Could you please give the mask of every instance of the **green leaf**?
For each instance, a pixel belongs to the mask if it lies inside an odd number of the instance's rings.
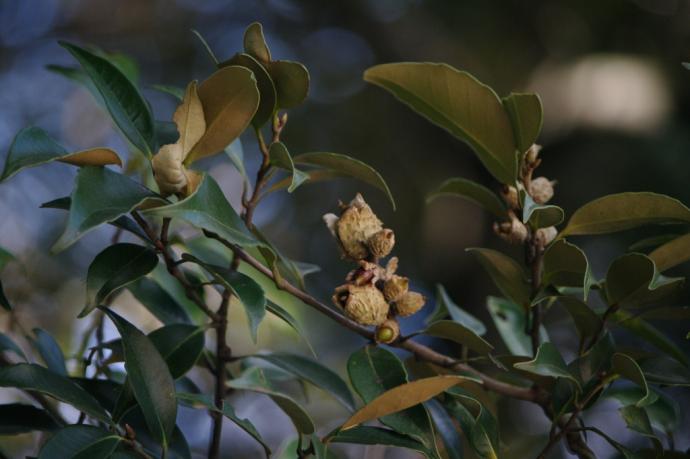
[[[661,443],[654,433],[648,416],[644,408],[633,405],[629,405],[619,409],[621,416],[625,422],[628,429],[649,438],[654,444],[657,451],[661,451],[662,447]]]
[[[22,129],[15,137],[10,147],[0,179],[1,182],[11,177],[23,169],[36,166],[54,161],[59,161],[76,165],[105,165],[112,164],[123,165],[120,159],[114,151],[106,148],[99,148],[70,153],[48,135],[44,130],[33,126]]]
[[[171,96],[176,99],[177,102],[182,102],[185,92],[185,88],[177,86],[169,85],[156,84],[151,86],[154,89],[158,91]]]
[[[185,199],[170,205],[153,208],[143,212],[153,217],[165,217],[181,219],[186,221],[194,226],[208,230],[218,234],[230,242],[237,244],[243,247],[256,246],[260,244],[246,228],[243,222],[226,199],[222,191],[214,179],[208,175],[204,175],[203,179],[195,192]]]
[[[84,317],[99,305],[103,304],[107,297],[116,290],[144,276],[153,270],[158,263],[158,256],[152,248],[129,243],[118,243],[108,247],[98,254],[89,267],[86,280],[87,300],[86,305],[78,317]]]
[[[254,57],[261,62],[265,63],[271,61],[271,54],[264,37],[262,25],[258,22],[254,22],[246,28],[244,33],[243,42],[245,52]]]
[[[525,205],[523,212],[523,222],[527,223],[534,229],[545,228],[558,225],[564,221],[564,211],[560,207],[553,205],[537,205],[531,198],[525,202],[531,202],[531,205]]]
[[[127,285],[127,288],[138,301],[161,322],[166,325],[178,323],[191,323],[191,319],[185,309],[178,303],[176,299],[164,290],[154,281],[148,278],[141,278]]]
[[[270,62],[265,64],[268,72],[275,85],[277,96],[277,107],[286,109],[293,108],[301,104],[306,98],[309,92],[310,78],[308,71],[301,63],[287,60],[279,60]]]
[[[51,431],[56,430],[60,427],[51,416],[44,410],[31,405],[15,403],[9,404],[0,404],[0,435],[14,435],[36,431]]]
[[[63,353],[57,342],[55,340],[49,333],[44,330],[36,327],[33,331],[36,337],[35,344],[41,356],[49,369],[58,374],[64,376],[69,376],[65,365],[65,358]]]
[[[429,194],[426,199],[428,204],[437,198],[443,196],[455,196],[473,201],[494,215],[500,218],[505,218],[507,214],[505,205],[496,194],[484,186],[470,180],[462,178],[451,178],[442,183],[437,189]]]
[[[657,400],[657,396],[649,388],[645,377],[641,369],[635,360],[631,357],[622,353],[615,353],[612,358],[612,371],[618,374],[622,377],[638,385],[643,391],[642,395],[639,399],[634,401],[635,406],[642,407],[653,403]]]
[[[690,387],[690,370],[684,365],[677,360],[663,355],[657,355],[637,361],[643,371],[648,383],[652,384],[670,386],[683,386]]]
[[[524,371],[543,376],[558,378],[565,378],[573,382],[579,387],[580,383],[572,374],[569,370],[557,348],[549,342],[545,342],[540,345],[533,360],[525,362],[521,362],[514,364],[514,368]]]
[[[163,358],[150,339],[130,323],[109,309],[103,309],[117,328],[122,338],[127,376],[133,390],[135,398],[141,408],[149,430],[156,441],[160,443],[165,451],[169,443],[174,428],[177,412],[174,382],[167,365]]]
[[[677,293],[683,288],[684,278],[668,278],[659,274],[652,260],[644,254],[633,253],[623,255],[612,262],[606,275],[605,292],[609,305],[617,305],[622,308],[632,308],[654,303],[670,295]]]
[[[475,453],[481,458],[486,459],[498,459],[499,439],[498,426],[495,418],[491,414],[480,402],[473,398],[451,390],[453,397],[448,397],[444,400],[444,404],[449,413],[456,418]]]
[[[268,300],[266,306],[267,311],[278,317],[290,326],[304,341],[308,347],[313,356],[317,356],[310,342],[304,329],[294,317],[284,308]]]
[[[11,387],[23,390],[30,390],[42,393],[74,406],[78,410],[102,422],[109,423],[110,419],[106,412],[93,397],[79,386],[67,378],[38,365],[21,363],[0,368],[0,387]]]
[[[390,201],[394,210],[396,206],[394,199],[387,184],[379,173],[369,165],[361,161],[346,155],[336,153],[324,152],[314,152],[297,155],[293,159],[295,164],[315,166],[336,172],[340,176],[350,177],[371,185],[384,192]]]
[[[506,296],[516,303],[528,310],[530,303],[530,289],[524,269],[516,261],[500,252],[494,250],[482,248],[470,248],[465,250],[475,255],[486,270],[500,291]]]
[[[640,455],[631,451],[623,445],[613,439],[604,432],[599,429],[592,427],[587,427],[586,430],[593,432],[602,437],[626,459],[643,459]]]
[[[443,450],[449,459],[462,459],[463,455],[463,441],[461,440],[460,433],[453,420],[449,414],[437,400],[433,399],[426,402],[425,404],[434,423],[435,429],[442,441],[444,446]]]
[[[487,307],[497,329],[510,353],[519,356],[532,356],[532,350],[530,338],[525,334],[526,326],[526,316],[524,308],[504,298],[489,296],[487,299]],[[543,326],[540,331],[540,342],[548,341],[548,336]]]
[[[347,366],[351,384],[362,400],[367,404],[371,402],[379,396],[389,390],[408,382],[406,371],[401,361],[392,353],[379,347],[367,346],[350,355]],[[381,423],[401,434],[406,435],[420,442],[437,457],[435,441],[431,421],[427,412],[423,405],[418,405],[384,417],[380,419]]]
[[[251,183],[245,167],[244,162],[244,152],[241,140],[242,139],[238,138],[233,141],[224,151],[242,177],[245,183]]]
[[[73,459],[77,458],[82,459],[107,459],[117,447],[122,439],[117,435],[98,427],[83,425],[71,425],[62,429],[43,445],[39,454],[38,459],[62,459],[69,458]]]
[[[66,229],[51,249],[53,253],[64,250],[84,235],[103,223],[112,222],[143,204],[151,202],[165,202],[150,190],[125,176],[101,167],[83,167],[77,175],[76,184],[71,196],[69,214]]]
[[[450,297],[445,288],[440,284],[436,284],[436,309],[440,312],[435,312],[430,315],[433,319],[428,321],[428,323],[433,323],[450,315],[451,319],[471,330],[477,335],[483,336],[486,332],[486,328],[483,322],[457,305]]]
[[[210,395],[186,393],[177,393],[177,398],[184,404],[194,408],[203,408],[220,413],[239,427],[255,439],[264,448],[267,458],[272,454],[270,449],[252,423],[248,419],[244,419],[237,416],[232,406],[224,401],[222,409],[218,409],[215,405]]]
[[[264,371],[260,368],[255,367],[247,370],[238,378],[228,381],[228,386],[236,389],[252,391],[265,394],[271,397],[274,402],[289,416],[299,433],[309,435],[315,432],[315,427],[309,415],[290,397],[276,390],[265,376]]]
[[[168,366],[171,375],[175,380],[185,375],[192,368],[199,358],[204,348],[204,328],[189,324],[171,324],[157,329],[150,333],[148,337],[165,361]]]
[[[556,287],[577,287],[583,289],[583,298],[586,300],[591,287],[595,282],[586,256],[583,251],[573,244],[561,239],[556,241],[547,248],[543,257],[542,285],[552,285]]]
[[[690,223],[690,210],[678,200],[664,195],[647,192],[627,192],[604,196],[588,203],[578,209],[571,217],[565,229],[560,233],[560,237],[572,235],[605,234],[629,229],[648,224],[677,223]]]
[[[354,410],[354,400],[345,382],[333,371],[314,360],[294,354],[280,353],[274,352],[269,354],[255,354],[254,357],[262,359],[296,376],[309,382],[331,394],[350,411]]]
[[[226,61],[222,62],[217,66],[220,68],[233,65],[247,68],[253,73],[260,95],[260,101],[256,112],[252,120],[252,125],[256,128],[260,128],[268,121],[272,119],[276,110],[277,100],[276,88],[272,79],[265,67],[255,58],[251,54],[239,53]]]
[[[114,65],[107,60],[75,45],[60,40],[59,43],[75,57],[100,93],[107,108],[113,120],[127,138],[136,148],[150,156],[154,149],[154,130],[153,119],[148,104],[131,81]]]
[[[5,334],[0,332],[0,353],[5,352],[13,352],[18,356],[26,361],[28,361],[27,357],[19,346],[11,339]]]
[[[543,119],[543,111],[541,101],[537,94],[527,93],[511,93],[510,95],[502,98],[503,105],[510,119],[517,148],[522,155],[536,142],[542,127]]]
[[[426,63],[394,63],[380,65],[370,68],[364,74],[364,79],[387,90],[415,111],[469,144],[492,175],[502,183],[511,184],[515,181],[517,174],[517,148],[510,119],[500,100],[494,91],[466,72],[460,71],[446,64]]]
[[[574,297],[564,296],[558,298],[558,302],[566,309],[572,318],[581,337],[593,337],[597,335],[603,326],[601,318],[583,301]]]
[[[690,362],[684,352],[671,340],[661,331],[644,320],[633,316],[625,311],[617,311],[613,317],[616,325],[624,328],[636,336],[642,339],[663,352],[677,360],[685,366],[689,366]]]
[[[469,349],[474,351],[481,355],[487,355],[493,350],[493,346],[482,338],[471,329],[460,323],[449,320],[441,320],[431,324],[427,329],[421,333],[436,337],[450,340],[454,342],[465,346]]]
[[[660,392],[654,391],[655,399],[653,403],[643,406],[648,415],[652,426],[664,432],[673,432],[679,425],[681,417],[678,402]],[[615,385],[606,390],[605,395],[608,398],[613,398],[617,400],[624,406],[637,404],[636,403],[645,396],[644,390],[639,387]]]
[[[307,174],[295,168],[292,158],[286,146],[281,142],[274,142],[270,145],[269,152],[270,161],[272,165],[288,171],[291,176],[291,183],[288,188],[288,192],[292,192],[309,178]]]
[[[378,427],[358,426],[339,432],[329,439],[329,443],[343,443],[373,445],[382,445],[413,450],[423,454],[426,458],[431,459],[437,457],[433,451],[420,442],[413,439],[408,436],[395,431]]]
[[[664,271],[687,261],[690,260],[690,232],[658,247],[648,255],[651,260],[652,260],[659,271]]]

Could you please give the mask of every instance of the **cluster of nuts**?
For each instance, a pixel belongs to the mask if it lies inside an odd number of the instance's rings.
[[[521,208],[518,189],[513,186],[505,186],[503,190],[502,195],[508,207],[508,221],[502,222],[495,222],[493,226],[494,232],[503,239],[512,244],[523,244],[529,236],[529,231],[527,227],[517,215],[520,208]],[[540,164],[541,160],[538,156],[541,146],[534,144],[527,152],[524,157],[523,170],[526,171],[525,191],[536,204],[545,204],[553,197],[555,182],[543,177],[530,178],[532,171]],[[550,227],[537,229],[534,234],[534,240],[543,248],[555,239],[557,233],[556,227]]]
[[[347,274],[346,283],[336,288],[333,297],[333,302],[344,310],[346,315],[361,325],[377,325],[376,336],[377,342],[388,343],[395,341],[399,335],[399,326],[395,316],[407,317],[419,311],[424,305],[426,300],[420,293],[409,290],[409,279],[396,274],[398,263],[397,257],[392,257],[384,267],[379,264],[379,259],[389,256],[395,244],[395,235],[391,229],[384,228],[381,222],[359,193],[348,205],[341,204],[341,215],[327,214],[323,217],[329,229],[338,242],[344,257],[356,262],[359,267]]]

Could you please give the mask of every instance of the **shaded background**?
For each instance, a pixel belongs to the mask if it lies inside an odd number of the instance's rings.
[[[690,2],[686,0],[535,1],[505,0],[353,0],[346,2],[275,0],[260,1],[138,0],[0,0],[0,150],[5,154],[15,133],[27,124],[39,125],[72,149],[105,145],[125,155],[126,146],[86,90],[44,69],[45,64],[76,65],[55,39],[65,39],[131,55],[140,64],[140,84],[158,119],[169,120],[176,103],[171,98],[149,89],[155,83],[183,86],[192,78],[203,79],[214,67],[189,29],[199,29],[221,59],[240,51],[244,28],[252,21],[261,21],[274,57],[303,61],[312,75],[310,98],[292,112],[283,138],[293,154],[311,151],[336,151],[364,160],[382,172],[397,199],[398,209],[395,213],[379,191],[348,181],[304,186],[292,194],[274,194],[261,205],[256,220],[290,257],[322,266],[322,272],[311,277],[308,286],[316,295],[326,299],[348,271],[320,218],[360,190],[388,226],[395,229],[401,269],[433,301],[434,283],[443,283],[458,304],[490,323],[484,304],[486,295],[497,293],[485,274],[464,249],[473,246],[505,247],[491,233],[491,217],[470,203],[451,199],[424,205],[424,195],[449,176],[462,176],[496,187],[467,146],[408,110],[379,88],[367,86],[361,79],[362,71],[373,64],[396,61],[443,61],[472,73],[503,95],[513,90],[539,92],[545,109],[541,174],[559,181],[554,202],[570,212],[596,196],[623,191],[654,190],[690,202],[690,73],[679,64],[690,59]],[[2,329],[41,326],[55,334],[70,357],[88,320],[74,321],[83,301],[85,268],[112,236],[112,228],[99,229],[62,254],[51,256],[47,251],[63,229],[65,214],[37,208],[41,203],[70,193],[75,169],[55,164],[25,172],[0,187],[0,242],[23,262],[8,266],[2,275],[7,294],[17,307],[16,318],[0,315]],[[510,401],[499,405],[508,457],[529,457],[530,446],[549,428],[539,411]],[[363,343],[359,339],[298,307],[291,310],[302,320],[321,360],[342,372],[346,356]],[[233,307],[230,342],[237,355],[263,348],[308,352],[304,344],[271,320],[262,325],[258,347],[249,342],[243,312]],[[252,396],[233,400],[240,415],[251,418],[275,450],[293,435],[291,426],[264,397]],[[576,239],[590,256],[596,276],[603,277],[609,262],[640,237],[656,233],[648,230],[606,237]],[[346,412],[320,392],[310,390],[308,406],[324,432],[335,426]],[[239,202],[241,179],[225,157],[204,162],[234,204]],[[205,449],[209,424],[203,414],[184,411],[181,420],[193,450]],[[257,457],[260,450],[231,425],[226,426],[226,457]],[[605,405],[594,414],[594,424],[604,426],[621,441],[629,438],[613,405]],[[553,339],[567,347],[575,345],[566,320],[554,313],[548,317]],[[157,326],[153,318],[142,315],[125,292],[115,303],[145,328]],[[372,447],[349,450],[352,457],[406,457],[404,452]],[[0,446],[17,453],[31,452],[30,437],[0,438]],[[258,151],[249,136],[242,139],[249,172],[256,171]],[[663,325],[683,348],[688,324]],[[684,414],[685,437],[677,438],[677,447],[688,449],[688,414]],[[591,444],[605,457],[613,457],[610,449],[595,437]],[[423,316],[404,322],[404,331],[418,328]],[[0,400],[17,396],[11,391],[0,391]],[[195,376],[200,386],[208,383],[203,374]],[[687,397],[677,392],[681,404],[687,406]],[[562,450],[552,457],[568,457]],[[689,274],[687,267],[673,273]]]

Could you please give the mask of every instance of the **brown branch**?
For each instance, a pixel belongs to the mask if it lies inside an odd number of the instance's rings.
[[[208,455],[208,459],[218,459],[220,456],[220,445],[222,437],[223,416],[222,412],[224,400],[225,389],[227,374],[224,367],[231,357],[231,350],[227,343],[226,338],[228,322],[227,317],[229,303],[231,296],[230,290],[226,288],[223,292],[220,306],[219,307],[213,324],[216,331],[216,359],[214,371],[215,375],[215,382],[214,403],[218,411],[209,412],[213,419],[213,431],[210,443]]]

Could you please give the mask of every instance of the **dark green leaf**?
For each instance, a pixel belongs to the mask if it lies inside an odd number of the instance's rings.
[[[498,427],[496,420],[482,404],[474,398],[461,394],[457,392],[453,392],[453,397],[447,397],[444,403],[450,414],[457,419],[473,450],[483,459],[498,459],[499,442]]]
[[[463,446],[459,431],[450,415],[437,400],[433,399],[425,403],[425,404],[434,423],[435,430],[443,441],[444,448],[443,449],[448,459],[463,459]]]
[[[534,359],[530,361],[517,363],[513,365],[517,369],[543,376],[558,378],[565,378],[572,381],[579,386],[579,382],[572,374],[569,370],[558,350],[554,345],[549,342],[545,342],[540,345]]]
[[[482,338],[471,329],[460,323],[449,320],[441,320],[431,324],[427,329],[421,333],[449,340],[465,346],[469,349],[474,351],[481,355],[487,355],[493,350],[493,346]]]
[[[648,192],[626,192],[602,197],[588,203],[581,207],[573,214],[564,230],[560,233],[561,237],[568,235],[602,234],[625,230],[648,224],[675,223],[690,223],[690,210],[678,200],[667,196]]]
[[[5,352],[12,352],[26,361],[28,361],[25,354],[19,346],[11,339],[6,335],[0,332],[0,353]]]
[[[482,248],[468,248],[467,251],[475,255],[491,277],[495,284],[502,293],[516,303],[527,309],[530,304],[530,289],[524,269],[516,261],[500,252],[494,250]]]
[[[150,156],[154,148],[153,144],[154,132],[153,119],[148,105],[137,89],[127,77],[114,65],[104,58],[91,53],[83,48],[61,41],[60,44],[70,52],[79,62],[83,69],[90,78],[101,95],[108,110],[114,121],[126,137],[136,148]]]
[[[275,315],[281,319],[291,327],[305,342],[309,348],[310,352],[315,356],[317,356],[311,344],[308,339],[306,332],[296,319],[286,310],[280,306],[268,300],[266,306],[267,311]]]
[[[622,377],[638,385],[642,390],[642,395],[639,399],[634,401],[634,404],[639,407],[645,406],[655,402],[657,398],[656,394],[650,391],[643,373],[636,361],[631,357],[621,353],[615,353],[612,358],[612,371],[618,374]]]
[[[687,261],[690,260],[690,233],[689,233],[670,241],[658,247],[652,252],[649,254],[649,258],[654,261],[655,265],[659,271],[664,271]]]
[[[662,448],[659,440],[654,433],[648,415],[644,409],[634,405],[630,405],[621,408],[619,411],[628,429],[649,438],[655,445],[657,450],[661,450]]]
[[[324,152],[313,152],[298,155],[293,158],[295,164],[315,166],[331,171],[335,171],[340,176],[349,177],[360,180],[373,186],[384,192],[389,199],[395,210],[395,201],[388,186],[382,177],[377,171],[367,164],[361,161],[346,155],[336,153]]]
[[[38,457],[40,459],[64,459],[68,458],[73,459],[77,458],[82,459],[107,459],[117,447],[121,440],[119,436],[101,428],[87,425],[72,425],[64,428],[55,435],[42,447]]]
[[[262,25],[258,22],[254,22],[248,26],[244,33],[243,43],[245,52],[251,55],[261,62],[265,63],[271,61],[271,54],[264,37]]]
[[[564,221],[564,211],[560,207],[553,205],[543,205],[533,204],[531,205],[525,205],[523,212],[523,222],[527,223],[534,229],[545,228],[558,225]],[[533,203],[531,198],[525,201]]]
[[[254,357],[263,359],[278,367],[327,391],[333,395],[338,401],[351,411],[354,410],[354,400],[345,382],[333,371],[314,360],[294,354],[278,353],[273,353],[267,354],[255,354]]]
[[[41,356],[49,369],[54,372],[63,376],[69,376],[65,365],[65,358],[63,353],[57,342],[55,340],[48,332],[39,328],[35,328],[33,331],[36,337],[35,344]]]
[[[10,311],[13,309],[11,304],[7,298],[4,291],[2,283],[2,281],[0,278],[0,306],[1,306],[8,311]]]
[[[205,175],[196,191],[185,199],[170,205],[154,208],[143,212],[154,217],[166,217],[182,219],[197,227],[211,231],[218,234],[229,241],[244,247],[260,245],[258,241],[251,235],[235,211],[226,199],[219,186],[211,176]]]
[[[690,370],[685,366],[676,360],[662,355],[645,358],[638,362],[649,384],[653,384],[669,386],[690,386]]]
[[[291,183],[288,188],[288,192],[292,192],[309,178],[307,174],[295,168],[292,158],[286,146],[281,142],[274,142],[270,145],[269,154],[271,164],[275,166],[288,171],[291,176]]]
[[[680,412],[680,408],[677,401],[665,395],[660,392],[654,391],[655,399],[653,403],[643,406],[648,415],[651,423],[656,428],[664,432],[672,432],[678,427],[681,417]],[[623,406],[634,405],[646,396],[644,390],[640,387],[616,385],[607,389],[605,393],[605,397],[617,399]]]
[[[173,379],[177,379],[181,377],[195,365],[204,348],[204,329],[195,325],[185,324],[172,324],[157,329],[150,333],[148,336],[167,364]]]
[[[581,337],[593,337],[597,335],[603,326],[601,318],[584,302],[577,298],[564,296],[558,298],[558,302],[566,309],[572,318]]]
[[[144,276],[153,270],[158,262],[158,256],[152,248],[129,243],[118,243],[108,247],[98,254],[89,267],[86,281],[87,295],[86,306],[78,317],[83,317],[105,301],[108,296],[116,290]]]
[[[136,399],[143,412],[149,431],[165,450],[169,444],[176,420],[177,408],[173,378],[162,356],[148,337],[127,321],[109,309],[103,309],[116,326],[122,338],[127,374]]]
[[[631,451],[623,445],[614,440],[604,432],[599,429],[592,427],[588,427],[587,430],[595,433],[603,438],[622,455],[626,459],[643,459],[640,455]],[[656,455],[652,457],[656,457]]]
[[[432,201],[441,196],[455,196],[470,200],[481,206],[488,211],[500,218],[505,218],[507,215],[506,207],[496,194],[484,186],[470,180],[462,178],[451,178],[442,183],[438,188],[427,196],[427,203]]]
[[[624,328],[636,336],[642,339],[663,352],[677,360],[681,363],[686,366],[690,365],[688,358],[682,350],[660,330],[653,326],[643,319],[637,318],[624,311],[617,311],[614,315],[615,324]]]
[[[579,376],[579,379],[585,383],[585,392],[589,389],[588,384],[598,384],[602,373],[609,373],[611,368],[611,362],[615,349],[615,344],[610,333],[606,332],[589,350],[569,364],[568,367],[571,372]]]
[[[519,356],[532,356],[532,349],[530,339],[525,333],[526,325],[526,316],[525,309],[506,299],[497,297],[489,296],[487,299],[487,306],[496,327],[510,353]],[[548,341],[546,330],[542,327],[540,331],[540,342]]]
[[[463,72],[445,64],[425,63],[393,63],[375,66],[365,72],[364,79],[387,90],[408,106],[432,122],[447,130],[470,145],[488,170],[502,183],[511,184],[515,181],[517,174],[517,148],[510,119],[500,100],[494,91],[466,72]]]
[[[96,419],[106,423],[110,421],[108,414],[92,396],[75,383],[66,378],[38,365],[21,363],[0,368],[0,387],[12,387],[24,390],[31,390],[43,393],[73,406],[77,409]]]
[[[523,154],[535,143],[541,130],[543,119],[543,111],[541,101],[537,94],[525,93],[511,93],[510,95],[502,98],[503,105],[510,119],[513,130],[516,145],[520,153]]]
[[[429,319],[428,323],[432,323],[438,320],[445,318],[449,315],[452,320],[461,324],[473,331],[476,334],[481,336],[486,333],[486,328],[483,322],[460,307],[452,300],[445,289],[441,284],[436,284],[436,306],[437,312],[430,314],[433,319]]]
[[[17,403],[10,404],[0,404],[0,435],[15,435],[35,431],[52,431],[58,429],[59,425],[55,421],[47,412],[42,409],[29,405]]]
[[[159,320],[166,325],[177,323],[191,323],[191,319],[186,311],[177,301],[177,300],[164,290],[154,281],[148,278],[141,278],[136,281],[127,285],[127,289],[132,293],[137,300]]]
[[[252,55],[243,53],[238,53],[230,59],[219,64],[220,68],[232,65],[236,65],[244,67],[252,71],[260,94],[260,99],[259,106],[252,120],[252,124],[257,128],[262,127],[267,121],[271,120],[276,110],[277,98],[276,89],[274,83],[265,67],[256,59]]]
[[[591,285],[595,282],[590,269],[588,261],[583,251],[575,245],[563,240],[558,240],[549,246],[546,250],[543,257],[542,285],[552,285],[558,287],[579,287],[583,288],[583,296],[586,301]]]
[[[332,443],[346,443],[370,445],[382,445],[400,448],[404,448],[419,452],[429,459],[437,457],[433,451],[420,442],[413,439],[408,436],[395,431],[378,427],[358,426],[347,430],[341,431],[328,440]]]
[[[177,126],[174,122],[166,121],[161,121],[155,120],[155,132],[156,140],[159,145],[163,145],[174,144],[179,140],[180,136],[178,131]]]
[[[286,109],[293,108],[301,104],[306,98],[309,92],[310,78],[308,71],[301,63],[285,60],[279,60],[270,62],[265,64],[268,72],[275,85],[277,96],[277,107]]]

